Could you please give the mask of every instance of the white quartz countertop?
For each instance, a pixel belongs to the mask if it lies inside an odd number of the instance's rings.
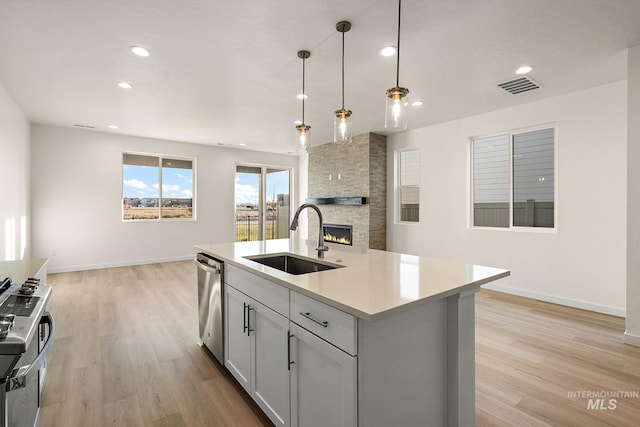
[[[283,253],[291,253],[317,260],[316,241],[281,239],[276,240],[197,245],[196,248],[220,260],[265,278],[366,320],[373,320],[413,306],[460,293],[476,291],[483,284],[508,276],[508,270],[478,265],[451,262],[385,251],[329,245],[330,249],[322,261],[346,266],[341,268],[299,275],[292,275],[245,258],[246,256]]]

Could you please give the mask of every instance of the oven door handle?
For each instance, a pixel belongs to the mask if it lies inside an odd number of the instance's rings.
[[[55,322],[52,314],[46,311],[40,319],[39,325],[47,324],[49,328],[49,333],[46,341],[41,351],[32,363],[14,369],[9,377],[7,381],[7,391],[10,391],[22,388],[26,386],[26,379],[32,370],[37,370],[41,368],[51,349],[53,344],[55,331]],[[38,339],[36,336],[34,339]]]

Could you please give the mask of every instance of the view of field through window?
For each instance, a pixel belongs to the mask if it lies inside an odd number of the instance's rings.
[[[124,153],[123,158],[123,220],[143,220],[174,219],[178,218],[187,219],[193,218],[193,161],[189,160],[155,156]]]
[[[273,169],[269,168],[246,166],[238,166],[236,174],[235,209],[236,215],[235,237],[236,241],[243,241],[285,238],[289,237],[290,206],[289,199],[289,170]],[[262,236],[260,219],[261,211],[265,217],[264,227],[264,236]],[[262,193],[263,173],[265,189]]]

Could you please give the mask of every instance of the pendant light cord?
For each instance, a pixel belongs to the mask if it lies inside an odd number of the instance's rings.
[[[345,33],[343,30],[342,35],[342,108],[344,111],[344,54],[345,48],[344,50],[345,42]]]
[[[399,0],[398,15],[398,24],[397,45],[397,72],[396,83],[396,87],[399,87],[399,72],[400,50],[400,37],[401,15],[401,0]]]
[[[306,95],[305,88],[305,66],[306,58],[303,58],[303,69],[302,90],[302,124],[304,124],[305,106],[305,99]]]

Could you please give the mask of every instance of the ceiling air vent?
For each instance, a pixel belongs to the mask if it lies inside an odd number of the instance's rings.
[[[526,76],[524,76],[513,80],[498,84],[498,87],[500,87],[512,94],[516,94],[540,88],[538,84],[530,78]]]

